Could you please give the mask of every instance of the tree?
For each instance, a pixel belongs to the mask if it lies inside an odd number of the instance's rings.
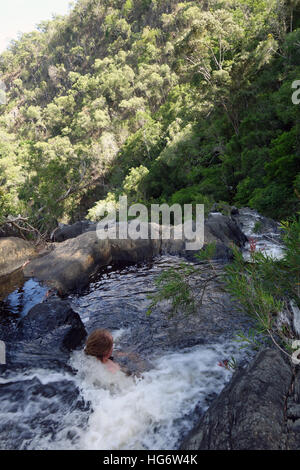
[[[143,181],[145,177],[149,174],[149,170],[145,166],[141,165],[136,168],[131,168],[123,183],[123,187],[126,193],[130,196],[137,199],[137,200],[145,198],[145,191],[143,187]]]

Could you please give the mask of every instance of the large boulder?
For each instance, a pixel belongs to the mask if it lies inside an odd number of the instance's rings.
[[[34,277],[63,293],[69,292],[75,289],[79,290],[88,283],[89,276],[95,268],[107,265],[111,262],[111,248],[108,240],[99,240],[95,232],[89,232],[55,245],[53,250],[35,259],[24,268],[24,273],[26,277]]]
[[[9,275],[11,273],[22,267],[25,262],[33,258],[36,254],[36,250],[33,244],[27,241],[20,238],[14,237],[5,237],[0,239],[0,277]]]
[[[73,421],[77,423],[78,427],[84,426],[88,418],[89,403],[85,403],[73,378],[76,373],[69,364],[70,352],[78,347],[82,348],[86,333],[84,326],[80,319],[79,315],[72,310],[68,302],[62,300],[55,296],[33,307],[26,316],[19,323],[14,332],[5,337],[6,343],[6,365],[0,365],[0,371],[2,380],[0,384],[1,406],[1,420],[0,425],[1,445],[2,449],[26,449],[42,447],[53,440],[53,436],[64,431],[67,426],[67,419],[74,413]]]
[[[246,242],[247,242],[247,238],[232,218],[225,216],[220,213],[214,213],[209,215],[205,222],[205,239],[207,243],[216,242],[222,243],[228,246],[232,243],[239,247],[243,247]]]
[[[57,298],[50,299],[33,307],[26,316],[22,318],[18,325],[18,339],[29,341],[40,339],[41,345],[45,342],[45,347],[50,350],[58,348],[63,351],[71,351],[81,344],[86,335],[85,329],[78,314],[72,310],[68,302]]]
[[[266,349],[259,353],[253,362],[245,369],[238,370],[234,375],[231,381],[211,405],[194,430],[190,433],[182,444],[181,448],[187,450],[277,450],[300,447],[300,434],[294,434],[295,429],[290,432],[288,426],[286,408],[289,399],[294,404],[300,397],[289,397],[294,379],[294,372],[290,362],[276,349]]]
[[[84,326],[78,314],[72,310],[69,303],[56,297],[50,297],[45,301],[35,306],[29,311],[27,315],[20,320],[15,331],[6,339],[7,359],[7,365],[10,370],[13,368],[39,367],[63,367],[67,364],[70,351],[71,351],[82,345],[87,334]]]
[[[90,231],[79,236],[54,245],[54,249],[50,252],[34,260],[24,268],[24,273],[26,277],[34,277],[50,286],[55,288],[62,293],[67,293],[74,290],[79,290],[87,285],[89,281],[89,276],[96,270],[113,262],[117,263],[121,261],[134,263],[148,260],[159,254],[160,250],[160,242],[156,240],[146,239],[133,240],[129,239],[119,240],[99,239],[95,231]]]
[[[232,260],[234,256],[233,254],[232,245],[242,248],[248,240],[248,239],[234,219],[230,216],[226,216],[218,212],[210,213],[205,221],[204,228],[204,248],[209,244],[214,243],[215,249],[212,259],[223,262],[228,262]],[[195,256],[195,252],[189,251],[185,251],[184,255],[190,261],[196,260]]]
[[[54,250],[34,260],[23,270],[26,277],[34,277],[57,289],[62,293],[67,293],[73,290],[79,290],[85,287],[89,281],[89,276],[99,268],[111,263],[126,262],[136,263],[146,261],[160,254],[189,255],[186,251],[186,238],[174,239],[174,228],[171,228],[171,233],[169,239],[161,239],[162,227],[153,223],[142,222],[141,227],[148,238],[138,239],[128,238],[124,239],[116,238],[113,225],[109,225],[110,238],[99,239],[96,231],[89,231],[78,236],[59,243],[54,244]],[[216,259],[229,260],[231,255],[230,244],[233,243],[240,247],[245,243],[246,238],[235,223],[229,218],[220,214],[216,217],[212,216],[205,222],[204,237],[204,244],[216,242]],[[121,225],[117,223],[117,235]],[[156,235],[151,238],[151,233]]]

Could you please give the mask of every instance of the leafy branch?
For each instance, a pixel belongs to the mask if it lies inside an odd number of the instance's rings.
[[[182,263],[177,267],[172,267],[165,271],[154,281],[158,291],[147,297],[152,300],[147,313],[150,314],[159,303],[166,300],[171,302],[170,311],[170,317],[173,317],[176,313],[182,312],[188,315],[195,313],[203,301],[205,293],[210,283],[216,280],[221,275],[213,270],[213,275],[205,276],[202,268],[197,265],[193,265],[186,263]],[[213,257],[215,250],[215,244],[208,244],[204,250],[196,255],[199,261],[202,262]]]
[[[281,260],[276,260],[264,253],[256,250],[255,241],[250,243],[250,262],[245,261],[241,252],[237,247],[233,246],[234,259],[232,263],[226,266],[222,274],[217,271],[213,263],[209,260],[210,271],[214,274],[203,276],[203,266],[183,264],[176,268],[171,268],[160,275],[155,282],[158,291],[151,296],[152,302],[149,308],[149,314],[160,301],[167,300],[171,302],[171,317],[179,312],[188,314],[195,313],[202,304],[206,290],[210,283],[220,279],[225,289],[237,303],[240,311],[250,316],[254,321],[254,328],[250,330],[248,336],[241,332],[237,333],[237,341],[242,344],[250,345],[257,350],[270,341],[287,356],[291,357],[291,342],[296,337],[291,324],[279,321],[283,312],[288,312],[291,299],[300,306],[299,284],[300,268],[300,220],[295,217],[281,225],[285,247],[285,257]],[[212,245],[208,245],[205,250],[201,251],[197,256],[200,262],[211,259],[216,248]]]

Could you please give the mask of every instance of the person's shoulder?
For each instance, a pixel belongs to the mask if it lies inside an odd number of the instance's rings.
[[[109,371],[114,373],[115,372],[120,371],[120,367],[119,364],[116,363],[109,359],[106,363],[107,364],[105,364]]]

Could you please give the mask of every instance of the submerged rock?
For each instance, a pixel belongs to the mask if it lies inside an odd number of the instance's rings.
[[[1,436],[1,449],[10,450],[30,449],[35,444],[38,448],[42,446],[42,442],[50,442],[57,433],[62,432],[65,425],[64,416],[75,412],[77,416],[77,421],[80,420],[82,426],[87,420],[87,416],[84,412],[88,410],[89,405],[83,401],[79,390],[72,381],[63,379],[44,383],[36,376],[35,377],[16,381],[7,381],[0,384],[1,408],[0,434]]]

